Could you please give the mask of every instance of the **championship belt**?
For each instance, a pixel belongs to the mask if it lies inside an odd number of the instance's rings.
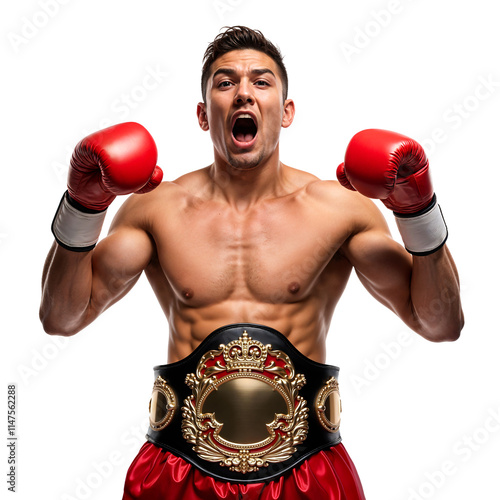
[[[189,356],[175,363],[154,367],[155,380],[150,405],[150,425],[147,435],[148,441],[179,456],[216,479],[241,483],[261,482],[274,479],[301,463],[314,453],[337,444],[341,441],[339,430],[341,406],[338,388],[338,368],[313,361],[302,354],[280,332],[265,326],[244,323],[224,326],[211,333]]]

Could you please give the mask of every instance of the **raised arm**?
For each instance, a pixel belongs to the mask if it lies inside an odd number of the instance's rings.
[[[340,181],[347,188],[358,191],[366,197],[381,199],[384,204],[393,211],[407,251],[391,238],[386,223],[379,211],[370,201],[358,196],[353,197],[353,203],[361,208],[358,218],[360,226],[345,245],[345,252],[365,287],[379,300],[399,315],[405,323],[425,338],[434,341],[456,340],[460,334],[464,321],[461,305],[458,272],[445,242],[448,234],[440,208],[436,202],[428,170],[428,162],[422,149],[416,142],[402,135],[382,130],[367,130],[355,135],[348,146],[344,164],[340,165],[337,174]]]
[[[156,165],[156,147],[149,133],[140,125],[133,123],[124,123],[98,132],[84,139],[77,145],[71,161],[68,179],[68,190],[63,197],[53,222],[52,230],[56,240],[49,252],[43,271],[40,316],[45,331],[50,334],[69,335],[75,334],[94,320],[100,313],[128,292],[152,257],[153,246],[147,233],[136,222],[141,218],[133,201],[120,211],[111,229],[109,236],[96,245],[107,208],[117,194],[144,193],[153,189],[161,182],[162,172]]]

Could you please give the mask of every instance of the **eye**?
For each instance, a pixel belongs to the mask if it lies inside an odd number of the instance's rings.
[[[226,80],[222,81],[216,86],[219,88],[226,88],[232,85],[232,83],[230,81]]]
[[[270,85],[267,81],[263,80],[259,80],[254,83],[258,86],[268,86]]]

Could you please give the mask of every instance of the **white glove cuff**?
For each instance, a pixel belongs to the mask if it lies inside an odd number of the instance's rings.
[[[95,246],[98,240],[103,224],[106,213],[106,210],[98,212],[89,210],[87,213],[77,208],[70,203],[68,199],[67,193],[65,193],[62,198],[54,218],[52,225],[52,232],[58,244],[69,250],[79,252],[91,251]]]
[[[396,218],[396,222],[404,243],[406,250],[413,255],[424,256],[433,253],[442,247],[446,241],[448,236],[448,230],[439,205],[435,202],[431,209],[420,215],[406,216],[399,214],[395,214]]]

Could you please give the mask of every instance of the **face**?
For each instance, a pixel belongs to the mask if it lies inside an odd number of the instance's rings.
[[[237,169],[251,169],[263,164],[273,156],[278,154],[279,135],[282,127],[287,127],[292,123],[294,115],[294,102],[289,99],[283,102],[281,81],[278,67],[272,58],[259,51],[245,49],[228,52],[213,62],[207,84],[206,103],[199,103],[197,111],[201,129],[210,131],[212,141],[214,146],[215,160],[226,163]]]

